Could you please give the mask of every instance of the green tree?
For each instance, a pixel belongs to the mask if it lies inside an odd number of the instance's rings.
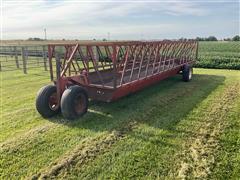
[[[207,41],[217,41],[217,38],[214,36],[209,36],[207,39]]]
[[[234,41],[240,41],[240,36],[238,35],[235,36],[231,39]]]

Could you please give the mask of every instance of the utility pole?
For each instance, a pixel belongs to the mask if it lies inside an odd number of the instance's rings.
[[[45,40],[47,40],[47,36],[46,29],[45,27],[44,30]]]

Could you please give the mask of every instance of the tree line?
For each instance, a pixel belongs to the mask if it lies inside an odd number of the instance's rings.
[[[214,36],[210,36],[208,37],[197,37],[196,40],[199,41],[218,41],[218,39]],[[225,38],[222,40],[227,41],[240,41],[240,36],[238,35],[237,35],[232,38]]]
[[[208,37],[196,37],[196,40],[199,41],[218,41],[218,39],[214,36],[210,36]],[[238,35],[237,35],[232,38],[225,38],[222,40],[227,41],[240,41],[240,36]],[[26,40],[35,41],[44,41],[44,39],[39,38],[35,37],[33,38],[29,38]],[[180,40],[189,40],[186,38],[180,38]],[[108,40],[104,38],[103,40],[102,38],[102,41],[106,41]],[[96,41],[96,39],[92,39],[95,41]],[[62,39],[63,41],[66,39]]]

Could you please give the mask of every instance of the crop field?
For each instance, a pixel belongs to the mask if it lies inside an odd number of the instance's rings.
[[[240,43],[238,42],[200,42],[199,45],[199,60],[195,65],[195,67],[209,68],[228,69],[236,69],[240,70]]]
[[[238,179],[240,172],[240,131],[240,70],[194,68],[193,80],[187,83],[181,81],[181,76],[177,75],[162,81],[137,93],[130,95],[112,103],[106,103],[90,101],[88,113],[83,117],[73,121],[66,120],[60,114],[53,118],[45,119],[40,116],[35,108],[35,102],[36,94],[39,88],[50,83],[49,73],[42,67],[27,70],[29,74],[23,74],[22,70],[0,72],[1,80],[1,95],[0,112],[1,116],[0,127],[0,179],[99,179],[198,179]],[[228,47],[224,50],[217,45],[211,42],[200,47],[200,57],[206,57],[206,62],[215,57],[224,57],[236,60],[239,68],[240,56],[238,52],[239,43],[233,48]],[[229,49],[233,49],[232,53]]]

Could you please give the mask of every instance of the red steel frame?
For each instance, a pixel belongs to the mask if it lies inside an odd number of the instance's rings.
[[[83,87],[87,90],[88,94],[91,99],[99,100],[109,102],[131,93],[135,92],[143,88],[180,72],[184,64],[192,64],[196,60],[198,51],[198,41],[189,40],[187,41],[148,41],[102,42],[97,42],[81,44],[52,44],[48,45],[48,51],[50,71],[51,80],[57,85],[57,94],[58,102],[60,102],[61,96],[66,88],[72,85],[79,85]],[[56,63],[56,77],[54,77],[54,65],[53,61],[55,57]]]

